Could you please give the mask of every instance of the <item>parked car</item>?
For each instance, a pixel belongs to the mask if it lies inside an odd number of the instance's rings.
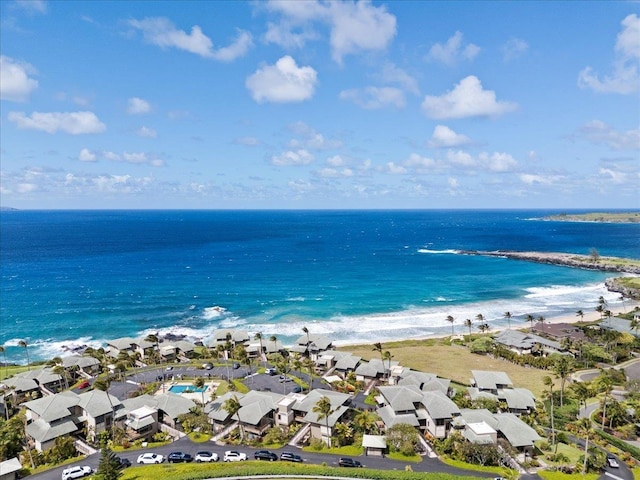
[[[224,455],[223,460],[225,462],[230,462],[243,461],[247,460],[247,455],[244,453],[236,451],[226,451]]]
[[[297,386],[292,389],[292,393],[300,393],[302,392],[302,388],[299,386]]]
[[[84,389],[89,387],[90,386],[90,382],[89,381],[85,379],[78,384],[77,388],[80,389]]]
[[[89,466],[73,466],[62,471],[62,480],[65,480],[81,478],[93,474],[93,469]]]
[[[213,452],[207,451],[201,451],[196,453],[195,457],[195,461],[198,463],[205,462],[217,462],[219,459],[218,454]]]
[[[211,370],[213,369],[213,365],[210,363],[207,363],[203,364],[202,368],[206,370]]]
[[[338,465],[341,467],[360,468],[363,465],[358,461],[351,458],[345,457],[339,458]]]
[[[302,457],[296,454],[289,452],[283,452],[280,456],[280,460],[283,461],[287,461],[299,463],[303,461]]]
[[[173,452],[168,455],[167,459],[169,463],[174,463],[189,462],[193,461],[193,458],[190,454],[182,452]]]
[[[277,380],[281,383],[292,382],[293,380],[289,377],[284,375],[280,375],[279,380]]]
[[[240,364],[236,362],[232,362],[234,363],[232,365],[233,369],[238,369],[240,368]]]
[[[270,368],[266,368],[265,373],[266,374],[272,376],[276,375],[277,373],[277,369],[272,367],[268,367]]]
[[[116,459],[120,464],[123,468],[129,467],[131,466],[131,462],[129,459],[121,457],[116,457]]]
[[[171,371],[173,370],[173,366],[167,366],[165,370],[166,371]]]
[[[164,460],[164,455],[149,452],[142,454],[138,456],[137,461],[138,464],[161,464]]]
[[[619,468],[619,464],[616,458],[612,455],[607,455],[607,459],[606,460],[609,467],[614,468]]]
[[[259,450],[254,453],[254,458],[257,460],[275,461],[278,460],[278,456],[274,453],[267,450]]]

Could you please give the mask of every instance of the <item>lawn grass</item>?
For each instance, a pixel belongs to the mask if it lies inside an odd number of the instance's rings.
[[[260,475],[276,475],[290,476],[297,475],[303,479],[305,475],[359,478],[365,478],[373,480],[416,480],[425,478],[425,473],[404,471],[378,470],[365,468],[359,469],[352,469],[315,465],[308,465],[283,462],[268,462],[249,461],[243,462],[208,464],[176,464],[144,465],[125,470],[121,480],[156,480],[160,478],[169,478],[173,480],[195,480],[209,478],[221,478],[233,476],[244,476],[250,478],[254,478]],[[469,480],[475,477],[463,477],[439,473],[428,473],[430,480],[448,480],[463,479]]]
[[[597,480],[600,476],[596,473],[589,473],[583,476],[582,474],[568,474],[556,471],[552,471],[540,470],[537,474],[545,480],[577,480],[575,479],[584,480]]]
[[[494,473],[498,476],[502,476],[504,472],[504,467],[494,466],[482,466],[451,459],[443,455],[440,459],[445,464],[458,468],[480,472],[487,473]]]
[[[395,360],[399,361],[401,365],[420,371],[432,373],[463,385],[469,385],[469,380],[472,376],[471,370],[493,370],[506,372],[516,387],[523,387],[529,389],[535,396],[540,396],[544,390],[543,377],[550,376],[550,372],[529,367],[519,366],[503,359],[489,356],[473,354],[464,346],[448,344],[446,339],[412,340],[400,342],[383,343],[383,349],[389,351]],[[341,346],[339,350],[348,351],[365,359],[379,358],[379,353],[372,351],[372,345]]]

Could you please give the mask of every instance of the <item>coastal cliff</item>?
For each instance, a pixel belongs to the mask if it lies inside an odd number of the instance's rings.
[[[568,267],[611,272],[628,273],[640,275],[640,261],[636,260],[613,257],[598,257],[596,262],[592,256],[553,252],[533,252],[511,251],[472,251],[461,251],[464,254],[508,258],[548,264],[566,266]]]

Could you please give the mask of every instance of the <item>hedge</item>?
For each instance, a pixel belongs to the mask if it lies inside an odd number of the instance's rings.
[[[636,460],[640,461],[640,449],[626,442],[599,429],[595,429],[595,432],[602,438],[614,446],[632,455]]]

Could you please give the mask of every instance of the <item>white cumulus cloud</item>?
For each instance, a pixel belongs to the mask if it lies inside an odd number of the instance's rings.
[[[21,129],[27,129],[44,131],[48,133],[55,133],[60,131],[74,135],[100,133],[106,130],[106,127],[93,112],[87,111],[81,111],[77,112],[35,112],[28,116],[23,112],[10,112],[8,115],[8,120],[16,124]]]
[[[454,35],[448,39],[445,44],[441,44],[437,43],[431,47],[428,56],[430,60],[438,61],[450,66],[455,65],[459,59],[466,60],[471,60],[477,56],[480,51],[479,47],[471,43],[467,44],[463,46],[463,33],[457,30]]]
[[[278,166],[291,166],[306,165],[311,163],[314,159],[313,155],[305,149],[300,149],[296,151],[288,151],[284,152],[279,155],[272,156],[271,161],[272,164]]]
[[[190,33],[177,29],[169,19],[160,17],[149,17],[141,20],[130,20],[129,25],[141,31],[145,40],[149,43],[164,48],[176,48],[207,58],[211,58],[221,61],[231,61],[246,54],[253,44],[251,35],[247,32],[239,30],[238,35],[234,42],[228,46],[215,49],[210,38],[204,34],[199,26],[193,26]]]
[[[0,55],[0,99],[18,102],[23,102],[28,100],[31,92],[38,87],[38,81],[28,76],[34,74],[35,70],[30,64],[17,61],[8,56]]]
[[[151,111],[151,107],[149,103],[145,100],[138,97],[133,97],[128,99],[127,109],[127,113],[132,115],[143,114],[147,113]]]
[[[497,101],[495,92],[491,90],[484,90],[479,79],[474,76],[468,76],[460,81],[453,90],[439,96],[426,96],[421,106],[427,116],[437,119],[450,119],[480,116],[496,117],[514,111],[517,107],[517,103]]]
[[[507,172],[513,170],[518,164],[516,160],[508,153],[495,152],[490,155],[484,152],[479,155],[479,158],[485,165],[490,171],[497,172]]]
[[[317,72],[310,66],[298,67],[294,59],[290,56],[284,56],[277,61],[275,65],[265,65],[247,78],[245,84],[251,93],[254,100],[260,103],[265,102],[285,103],[290,102],[299,102],[310,99],[314,94],[317,83]]]
[[[437,125],[434,130],[430,140],[428,141],[428,145],[433,148],[446,148],[469,144],[472,140],[465,135],[457,133],[447,126],[441,125]]]
[[[80,152],[78,158],[80,161],[87,162],[95,162],[97,157],[95,153],[86,148],[83,148]]]
[[[396,17],[388,12],[384,6],[374,7],[370,1],[365,0],[357,2],[328,2],[332,25],[330,42],[332,49],[332,58],[341,65],[343,56],[369,50],[384,50],[396,34]]]
[[[593,68],[589,65],[578,74],[578,85],[582,88],[589,88],[600,93],[632,94],[640,90],[640,76],[638,70],[638,61],[640,57],[640,19],[637,14],[630,14],[621,21],[622,30],[618,35],[615,47],[615,57],[613,63],[612,72],[601,79],[598,74],[593,72]]]
[[[615,150],[640,150],[640,128],[635,129],[624,132],[619,132],[601,121],[595,120],[584,125],[580,130],[581,135],[594,144],[604,144]]]

